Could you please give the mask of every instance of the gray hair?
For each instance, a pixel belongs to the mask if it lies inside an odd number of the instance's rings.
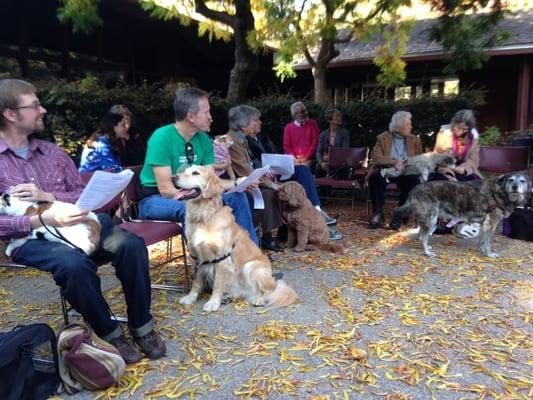
[[[465,109],[459,111],[455,113],[450,122],[451,126],[456,125],[461,123],[465,123],[469,129],[470,130],[474,129],[476,126],[476,120],[473,111],[469,109]]]
[[[241,131],[242,128],[248,126],[254,117],[259,117],[262,113],[256,108],[251,106],[245,105],[239,105],[231,108],[228,112],[228,118],[229,126],[230,130],[237,131]]]
[[[389,124],[389,130],[392,134],[392,132],[397,132],[399,127],[402,125],[405,120],[413,118],[410,112],[404,111],[398,111],[393,114],[393,115]]]
[[[29,82],[23,80],[7,78],[9,79],[0,79],[0,127],[4,127],[5,123],[4,119],[2,115],[5,109],[16,109],[19,105],[19,99],[22,94],[32,94],[37,92],[36,88]]]
[[[194,114],[199,111],[199,100],[202,98],[209,98],[209,93],[198,88],[190,87],[188,88],[183,88],[177,89],[175,93],[175,97],[173,105],[176,121],[183,121],[188,113],[190,112]]]
[[[306,108],[303,102],[302,101],[298,101],[293,103],[292,103],[290,107],[291,114],[293,118],[294,118],[296,114],[297,108],[303,107],[305,110]]]

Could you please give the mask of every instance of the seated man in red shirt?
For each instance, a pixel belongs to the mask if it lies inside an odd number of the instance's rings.
[[[313,171],[315,157],[315,153],[317,148],[319,133],[319,128],[317,122],[313,119],[309,118],[304,104],[300,101],[291,104],[291,113],[294,119],[291,123],[287,124],[284,129],[283,140],[283,145],[285,154],[293,155],[295,159],[295,166],[303,165]]]

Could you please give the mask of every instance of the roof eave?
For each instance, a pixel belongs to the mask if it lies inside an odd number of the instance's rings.
[[[504,46],[492,48],[484,53],[490,57],[497,56],[524,55],[529,54],[533,54],[533,43],[530,43],[522,45]],[[433,51],[435,52],[413,53],[409,54],[402,57],[403,60],[408,62],[431,61],[436,61],[446,59],[446,53],[441,51]],[[368,57],[364,58],[352,59],[347,59],[335,62],[331,62],[328,66],[328,68],[342,68],[346,67],[372,65],[373,63],[373,58]],[[305,64],[295,65],[294,69],[302,71],[310,70],[311,66]]]

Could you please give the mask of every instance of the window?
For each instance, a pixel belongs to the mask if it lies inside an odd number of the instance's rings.
[[[451,96],[459,94],[459,86],[460,80],[456,77],[435,77],[431,79],[431,85],[430,96]]]
[[[411,92],[412,88],[409,86],[402,86],[404,87],[399,87],[395,88],[394,95],[394,99],[395,101],[404,100],[409,100],[411,97]]]

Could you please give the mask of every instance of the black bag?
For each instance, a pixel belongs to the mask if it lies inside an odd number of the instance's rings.
[[[349,180],[353,179],[353,168],[350,167],[346,165],[343,165],[338,167],[330,169],[330,177],[332,177],[337,180]]]
[[[58,370],[56,339],[54,332],[47,324],[38,323],[25,326],[17,326],[10,332],[0,333],[0,400],[35,400],[46,399],[55,392],[60,382]]]
[[[533,241],[533,209],[525,207],[527,208],[516,208],[510,216],[509,221],[511,228],[510,237],[514,239],[519,239],[529,241]]]

